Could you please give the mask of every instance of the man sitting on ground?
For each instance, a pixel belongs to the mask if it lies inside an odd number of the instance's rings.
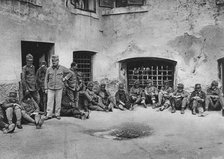
[[[177,86],[177,90],[175,91],[174,92],[170,100],[172,109],[171,113],[175,113],[177,108],[177,110],[181,110],[181,114],[184,114],[184,111],[187,105],[188,99],[188,94],[184,89],[184,85],[181,83],[180,82]]]
[[[156,108],[157,104],[156,106],[156,102],[158,101],[158,89],[154,86],[153,85],[153,81],[149,79],[148,81],[147,79],[147,84],[144,91],[145,92],[146,104],[152,104],[152,107],[153,109]]]
[[[169,81],[164,81],[164,85],[160,90],[158,96],[158,104],[157,102],[158,107],[161,106],[160,109],[160,111],[162,111],[170,107],[171,104],[170,101],[171,94],[173,93],[173,90],[171,86],[170,88]]]
[[[189,100],[190,100],[190,105],[192,110],[192,114],[195,115],[196,115],[196,112],[198,112],[200,116],[203,116],[204,109],[206,97],[206,95],[201,89],[201,84],[195,84],[195,90],[192,92]]]
[[[89,111],[83,112],[80,111],[76,103],[77,102],[73,100],[69,94],[67,88],[64,88],[62,96],[61,114],[63,116],[72,116],[76,118],[83,119],[81,120],[88,119],[89,117]]]
[[[88,107],[88,109],[98,111],[110,111],[106,108],[109,108],[102,103],[102,100],[93,90],[94,85],[93,82],[89,82],[87,85],[87,88],[84,94],[84,107]]]
[[[133,105],[132,108],[133,109],[134,107],[133,106],[137,104],[142,104],[146,109],[147,107],[145,101],[145,97],[143,89],[140,87],[140,83],[139,80],[136,80],[130,90],[130,96],[129,94],[131,104]]]
[[[120,83],[118,87],[118,90],[115,95],[116,103],[116,108],[123,110],[125,109],[123,108],[130,109],[131,107],[131,106],[128,95],[125,91],[124,88],[124,84],[122,83]]]
[[[5,123],[4,120],[4,115],[1,105],[0,108],[0,128],[3,132],[4,134],[11,133],[15,130],[15,124],[14,123],[10,124]]]
[[[35,124],[37,129],[40,129],[44,122],[44,117],[45,119],[44,115],[42,115],[40,114],[40,110],[38,105],[34,99],[29,94],[27,95],[22,99],[21,106],[21,111],[23,119],[24,119],[28,122]],[[44,112],[41,113],[44,114]]]
[[[224,106],[224,99],[220,89],[218,87],[218,83],[217,81],[214,81],[211,83],[211,87],[207,89],[207,95],[206,99],[205,108],[207,110],[222,110],[222,111],[223,113]],[[222,112],[223,116],[224,116],[224,112],[223,114]]]
[[[15,113],[16,119],[16,125],[18,129],[22,129],[23,128],[21,124],[21,116],[22,118],[21,111],[21,105],[20,107],[19,102],[17,98],[17,93],[14,91],[10,91],[12,92],[9,92],[8,98],[5,100],[2,106],[6,113],[7,120],[9,125],[13,124],[13,116]]]
[[[111,96],[109,91],[106,90],[106,84],[104,83],[103,82],[100,86],[99,91],[96,92],[96,93],[101,99],[103,104],[106,106],[109,111],[113,111],[113,107],[115,107],[115,105],[116,105],[114,100],[112,96]]]

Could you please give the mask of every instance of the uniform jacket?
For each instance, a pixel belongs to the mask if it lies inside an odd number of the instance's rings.
[[[36,81],[35,70],[35,66],[32,65],[30,66],[25,65],[22,70],[22,81],[23,89],[26,90],[32,91],[36,91]]]
[[[158,89],[154,86],[147,87],[147,85],[144,90],[146,95],[150,95],[153,94],[151,93],[158,94]]]
[[[37,70],[36,77],[37,81],[37,85],[38,89],[40,89],[44,91],[44,83],[46,74],[47,68],[46,66],[42,66]]]
[[[33,98],[29,98],[29,100],[23,100],[21,104],[22,109],[25,110],[28,115],[30,115],[35,112],[39,112],[39,106],[38,105]]]
[[[189,95],[187,91],[184,90],[180,92],[181,91],[175,90],[173,93],[174,96],[180,96],[184,98],[188,98]]]
[[[12,106],[12,104],[20,104],[17,98],[7,97],[3,103],[2,106],[4,109],[8,109],[7,108]]]
[[[131,86],[130,92],[130,96],[135,96],[138,97],[136,96],[141,96],[142,92],[143,94],[143,89],[139,87],[140,88],[136,88],[133,86],[132,88]]]
[[[221,94],[221,92],[219,88],[213,89],[212,88],[208,88],[207,91],[207,95],[215,95],[220,96]]]
[[[70,70],[63,66],[59,65],[56,67],[52,67],[52,66],[47,69],[45,79],[45,89],[56,90],[63,89],[64,85],[63,80],[64,75],[66,79],[69,79],[70,78],[72,73],[71,72]]]
[[[205,103],[206,95],[203,91],[197,92],[199,91],[193,91],[191,94],[190,98],[190,102],[191,102],[195,99],[192,98],[197,96],[204,100]]]
[[[118,90],[115,95],[116,104],[120,104],[119,101],[122,101],[123,103],[127,103],[129,100],[128,94],[123,90]]]
[[[70,69],[70,73],[72,73],[67,77],[69,77],[67,81],[66,80],[67,86],[68,88],[74,91],[76,91],[78,88],[77,74],[75,72],[74,73],[72,69]]]

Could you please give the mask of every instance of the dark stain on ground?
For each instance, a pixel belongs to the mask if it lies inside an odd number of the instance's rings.
[[[107,129],[95,130],[88,130],[84,132],[90,135],[102,138],[116,140],[125,140],[139,138],[149,136],[153,134],[153,129],[151,128],[147,125],[140,123],[125,123],[118,126]]]

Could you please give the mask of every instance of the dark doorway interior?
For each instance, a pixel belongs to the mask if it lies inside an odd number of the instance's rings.
[[[173,87],[174,79],[174,75],[176,63],[176,61],[169,60],[165,59],[157,58],[132,58],[134,59],[130,59],[126,60],[127,64],[127,73],[128,89],[130,89],[133,85],[135,80],[139,80],[140,82],[141,87],[145,87],[146,85],[147,80],[151,79],[153,82],[154,86],[155,86],[160,89],[163,85],[163,82],[167,80],[168,80],[172,87]]]
[[[29,54],[29,53],[33,55],[34,60],[33,64],[34,64],[36,71],[39,67],[39,62],[43,60],[45,60],[48,67],[50,64],[50,58],[53,53],[54,55],[54,43],[37,42],[25,41],[21,41],[21,45],[22,61],[22,66],[26,65],[26,55]]]

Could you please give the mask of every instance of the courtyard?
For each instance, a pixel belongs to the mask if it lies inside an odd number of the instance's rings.
[[[159,112],[150,108],[143,108],[139,107],[133,111],[120,111],[115,109],[113,113],[97,112],[91,112],[90,120],[81,120],[70,117],[64,117],[60,120],[54,119],[46,121],[42,129],[35,129],[35,127],[30,125],[24,125],[22,130],[16,129],[14,134],[0,134],[1,137],[0,148],[1,159],[9,158],[14,159],[30,158],[35,159],[120,159],[140,159],[138,158],[147,159],[224,159],[224,127],[223,125],[224,119],[221,115],[221,112],[209,112],[206,117],[193,116],[188,109],[183,116],[178,110],[175,114],[171,114],[169,109],[163,112]],[[137,129],[148,127],[150,131],[146,136],[129,139],[118,140],[105,134],[100,132],[111,130],[117,127],[120,128],[125,125],[128,126],[134,125]]]

